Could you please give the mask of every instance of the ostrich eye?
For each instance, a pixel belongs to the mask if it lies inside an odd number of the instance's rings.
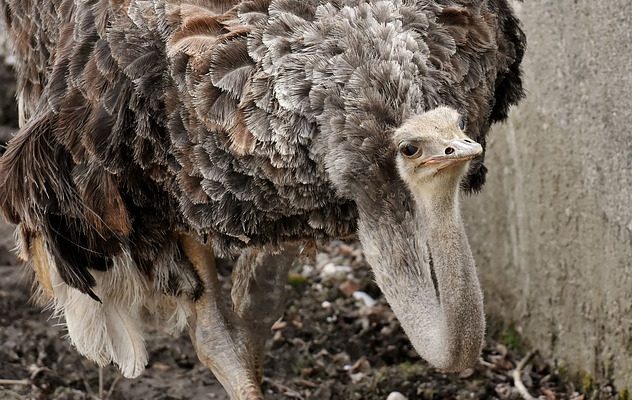
[[[465,118],[461,117],[459,120],[458,125],[461,130],[464,130],[466,126]]]
[[[403,143],[400,147],[400,152],[406,157],[410,158],[421,154],[422,150],[421,149],[418,145],[411,143]]]

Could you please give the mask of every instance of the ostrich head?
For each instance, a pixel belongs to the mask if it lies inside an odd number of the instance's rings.
[[[377,179],[373,187],[382,192],[381,199],[373,197],[371,201],[356,200],[359,206],[359,235],[377,281],[418,353],[433,365],[445,371],[458,371],[472,366],[478,358],[482,346],[485,327],[482,296],[473,259],[461,220],[459,209],[459,186],[471,160],[482,153],[482,147],[464,134],[464,121],[454,109],[440,107],[409,119],[391,134],[390,160],[384,160],[383,170],[389,170],[394,179]]]
[[[447,107],[441,107],[411,118],[395,132],[394,140],[399,152],[397,159],[397,164],[400,176],[405,181],[417,199],[436,199],[447,192],[452,193],[456,190],[469,165],[469,161],[482,154],[482,146],[472,140],[464,133],[465,121],[456,111]]]

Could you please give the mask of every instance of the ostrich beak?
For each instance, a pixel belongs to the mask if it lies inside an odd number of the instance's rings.
[[[482,147],[479,143],[475,142],[470,139],[454,139],[444,143],[428,155],[420,158],[416,168],[423,167],[429,165],[433,165],[437,166],[439,170],[451,166],[471,160],[483,153]]]

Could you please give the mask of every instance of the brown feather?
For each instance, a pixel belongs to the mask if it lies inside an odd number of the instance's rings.
[[[48,254],[45,248],[45,244],[41,236],[36,236],[32,238],[29,249],[31,257],[30,258],[31,264],[35,272],[36,279],[45,297],[49,300],[54,300],[54,294],[52,284],[50,277],[50,268],[54,268],[54,266],[50,265]]]
[[[77,167],[74,172],[74,181],[78,188],[80,196],[83,200],[85,209],[84,213],[87,219],[98,232],[104,237],[114,234],[123,238],[130,234],[132,227],[131,220],[113,175],[105,171],[101,170]]]
[[[248,129],[245,118],[245,114],[243,110],[237,109],[235,113],[234,124],[229,131],[229,134],[231,142],[231,150],[241,156],[252,154],[256,145],[256,140],[252,134]]]

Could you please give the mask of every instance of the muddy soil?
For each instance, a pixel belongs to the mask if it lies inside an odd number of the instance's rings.
[[[510,374],[523,356],[518,335],[504,333],[502,340],[488,342],[478,366],[459,375],[444,374],[431,368],[417,356],[371,278],[362,254],[357,245],[335,242],[321,249],[313,263],[296,263],[288,279],[289,302],[284,317],[273,326],[265,368],[264,388],[267,399],[385,399],[393,392],[399,392],[409,399],[521,399]],[[62,322],[51,318],[50,311],[43,311],[29,303],[31,290],[27,272],[8,251],[12,247],[11,230],[4,225],[0,230],[0,357],[0,380],[14,380],[13,384],[0,384],[0,399],[95,399],[100,397],[110,399],[228,399],[221,387],[206,369],[199,364],[186,335],[172,337],[156,332],[149,337],[150,362],[145,373],[136,380],[126,380],[111,366],[102,370],[80,356],[64,337]],[[608,385],[575,385],[562,379],[545,361],[536,356],[524,371],[523,380],[532,395],[545,399],[562,399],[617,398],[615,389]],[[224,276],[225,286],[229,286],[229,278]]]

